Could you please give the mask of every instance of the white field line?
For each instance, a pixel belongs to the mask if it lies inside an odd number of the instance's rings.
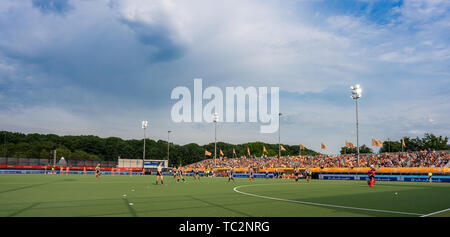
[[[348,209],[367,211],[378,212],[390,213],[407,215],[422,216],[425,214],[414,213],[402,212],[386,210],[371,209],[367,208],[362,208],[345,206],[326,204],[309,202],[293,200],[278,198],[271,197],[259,195],[248,193],[243,192],[238,190],[239,188],[244,187],[252,186],[256,186],[259,184],[254,184],[256,185],[244,185],[238,186],[233,189],[236,192],[241,194],[255,197],[268,199],[273,200],[288,202],[299,203],[299,204],[312,205],[330,207]],[[269,184],[261,184],[264,185],[271,185]]]
[[[448,211],[450,211],[450,208],[449,208],[442,210],[427,214],[420,216],[421,217],[426,217],[440,213]]]

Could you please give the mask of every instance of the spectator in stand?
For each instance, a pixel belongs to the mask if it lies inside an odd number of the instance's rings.
[[[300,156],[290,157],[292,156],[276,157],[234,158],[230,159],[225,158],[217,161],[217,168],[240,168],[253,167],[256,172],[261,169],[266,168],[292,168],[296,167],[305,168],[321,167],[326,168],[347,168],[357,166],[357,158],[355,154],[335,155],[327,155],[322,154],[315,156]],[[416,152],[391,153],[373,154],[361,154],[359,163],[361,167],[368,167],[375,164],[378,167],[443,167],[449,162],[450,158],[449,154],[445,151],[441,152],[432,152],[430,148],[428,151]],[[207,168],[214,167],[214,159],[209,159],[188,165],[184,167],[188,169]]]

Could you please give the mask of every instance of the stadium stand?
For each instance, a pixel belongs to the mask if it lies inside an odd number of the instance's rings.
[[[329,172],[345,170],[351,169],[355,172],[366,172],[365,168],[359,170],[357,162],[357,156],[353,154],[343,155],[322,155],[313,156],[296,156],[292,157],[288,156],[283,157],[241,158],[230,158],[222,157],[215,159],[209,159],[185,166],[184,169],[211,169],[216,164],[217,168],[229,169],[232,168],[238,170],[244,169],[245,170],[251,167],[260,171],[278,169],[309,168],[316,170],[321,170]],[[450,162],[450,157],[448,151],[431,152],[427,151],[422,151],[418,152],[407,152],[391,153],[369,154],[360,154],[359,167],[369,167],[373,165],[381,172],[392,172],[402,170],[406,172],[429,172],[429,170],[434,170],[439,172],[443,172]]]

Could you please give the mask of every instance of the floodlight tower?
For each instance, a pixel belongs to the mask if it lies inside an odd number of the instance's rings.
[[[142,168],[144,169],[145,152],[145,147],[146,133],[146,129],[148,126],[148,121],[142,121],[142,127],[144,131],[144,138],[143,153],[143,166]]]
[[[3,157],[6,158],[6,131],[4,131],[4,137],[3,152]]]
[[[359,160],[360,156],[359,147],[359,130],[358,111],[358,99],[361,98],[362,92],[362,90],[359,84],[350,87],[351,93],[352,93],[351,98],[355,100],[356,106],[356,124],[357,142],[357,163],[359,167]]]
[[[218,118],[218,113],[214,113],[213,117],[213,121],[215,126],[215,140],[214,157],[214,165],[216,168],[216,162],[217,146],[217,124],[219,117]]]
[[[280,160],[281,156],[281,150],[280,135],[280,129],[281,131],[280,122],[282,113],[279,113],[279,124],[278,124],[279,126],[278,131],[279,129],[279,134],[277,135],[279,135],[278,139],[279,137],[278,141],[279,139],[278,144],[279,142],[279,155],[278,157]]]
[[[169,141],[170,137],[170,133],[173,132],[169,130],[168,133],[168,155],[167,162],[169,166],[170,152],[170,139]]]

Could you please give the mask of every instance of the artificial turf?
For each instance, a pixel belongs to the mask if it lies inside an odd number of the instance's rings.
[[[186,183],[177,183],[173,177],[165,176],[165,186],[155,185],[156,176],[113,176],[105,175],[97,179],[92,175],[70,175],[2,174],[0,178],[0,216],[5,217],[145,217],[149,216],[166,217],[287,217],[300,216],[341,217],[353,216],[416,217],[450,208],[450,183],[384,182],[378,181],[372,189],[363,181],[313,180],[308,184],[303,178],[297,183],[292,180],[258,178],[251,182],[246,178],[235,178],[235,182],[228,183],[228,178],[203,177],[198,181],[189,176]],[[430,216],[450,216],[449,210]]]

